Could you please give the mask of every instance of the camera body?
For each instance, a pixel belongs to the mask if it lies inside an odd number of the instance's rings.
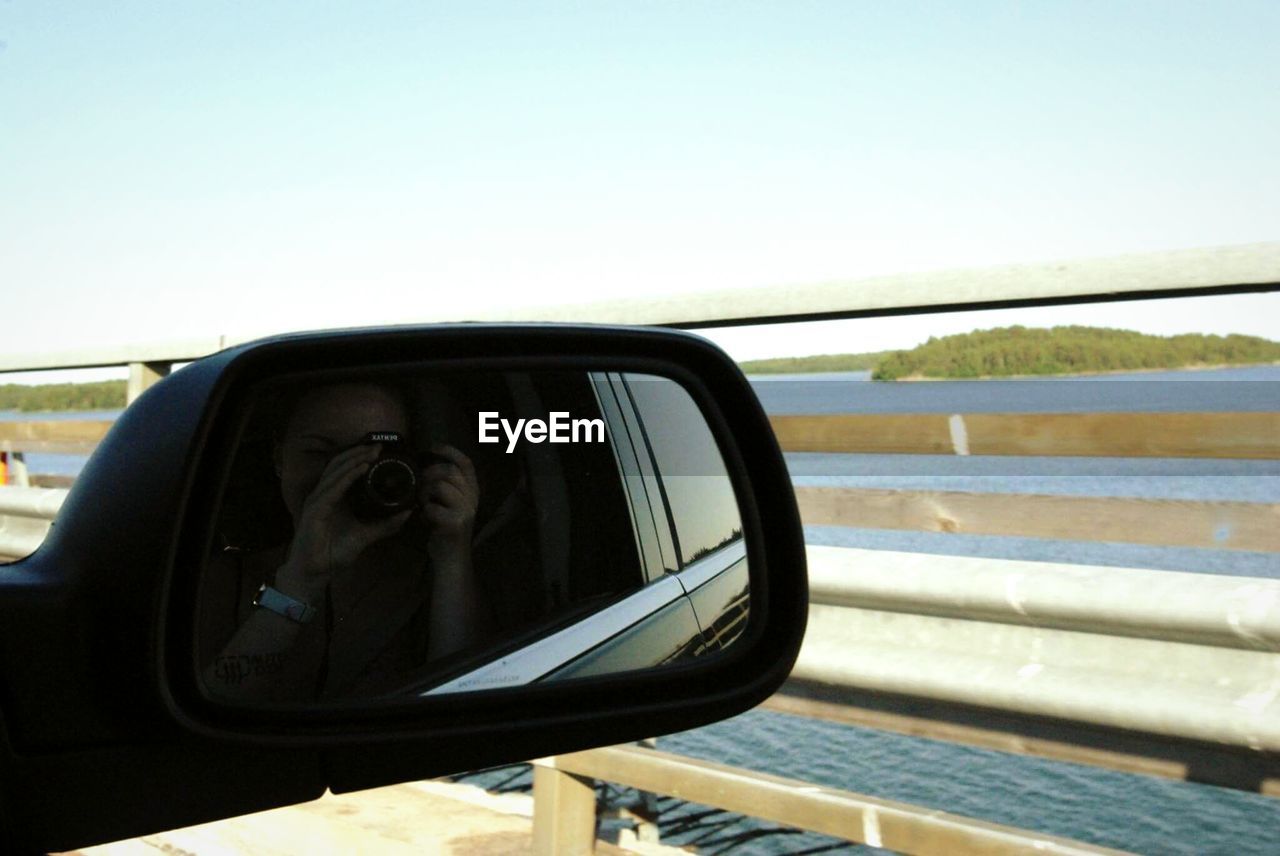
[[[376,431],[368,433],[360,442],[360,446],[377,443],[383,445],[380,455],[356,481],[347,492],[348,504],[357,520],[368,521],[386,518],[416,506],[419,486],[419,474],[415,456],[409,444],[397,431]]]

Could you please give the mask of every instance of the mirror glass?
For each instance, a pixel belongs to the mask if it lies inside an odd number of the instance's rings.
[[[716,442],[695,402],[678,382],[650,375],[559,370],[432,372],[406,370],[391,374],[299,376],[259,386],[244,409],[236,451],[230,457],[212,545],[199,579],[195,632],[196,668],[211,698],[250,703],[392,698],[467,692],[654,668],[720,652],[743,633],[749,613],[748,565],[737,503]]]

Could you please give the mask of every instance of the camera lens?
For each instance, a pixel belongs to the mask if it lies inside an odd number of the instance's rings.
[[[408,463],[397,458],[384,458],[374,463],[366,475],[365,482],[367,494],[376,504],[391,508],[399,509],[412,505],[415,499],[416,477]]]

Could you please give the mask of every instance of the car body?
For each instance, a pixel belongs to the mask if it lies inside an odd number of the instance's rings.
[[[760,403],[734,362],[704,339],[672,331],[552,325],[443,325],[283,336],[234,347],[194,363],[152,387],[118,418],[74,484],[47,539],[35,554],[0,569],[0,666],[5,677],[0,803],[6,842],[15,851],[67,849],[315,798],[320,795],[433,776],[687,728],[742,711],[768,696],[783,681],[799,649],[807,612],[803,541],[785,467]],[[522,395],[521,366],[567,372],[629,442],[604,444],[560,471],[593,488],[557,492],[555,477],[525,480],[534,504],[492,540],[500,549],[518,545],[518,532],[572,524],[595,539],[593,549],[570,555],[560,600],[548,565],[526,591],[549,596],[509,599],[516,607],[501,646],[529,649],[516,681],[474,690],[423,694],[449,676],[434,661],[416,686],[389,696],[259,703],[221,697],[205,686],[197,631],[211,554],[262,515],[237,500],[246,423],[261,388],[306,374],[348,378],[401,370],[408,364],[432,372],[497,372]],[[690,478],[717,486],[722,529],[702,528],[702,540],[679,528],[688,518],[675,484]],[[674,472],[663,450],[662,435],[694,419],[701,439],[677,444],[701,472]],[[533,443],[513,475],[547,466],[552,445]],[[618,498],[604,516],[578,504],[610,493]],[[684,416],[669,401],[653,410],[644,396],[679,393]],[[603,536],[592,521],[619,520],[627,525]],[[547,672],[526,667],[553,646]],[[540,544],[568,543],[553,531]],[[469,672],[485,663],[454,663]]]

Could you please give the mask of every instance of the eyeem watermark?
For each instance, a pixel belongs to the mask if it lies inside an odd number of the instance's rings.
[[[550,411],[548,420],[536,419],[518,419],[514,423],[502,418],[497,411],[480,411],[478,415],[478,443],[498,443],[503,440],[497,433],[500,427],[508,442],[506,453],[512,453],[521,437],[531,443],[602,443],[605,439],[605,425],[602,419],[572,419],[566,411]]]

